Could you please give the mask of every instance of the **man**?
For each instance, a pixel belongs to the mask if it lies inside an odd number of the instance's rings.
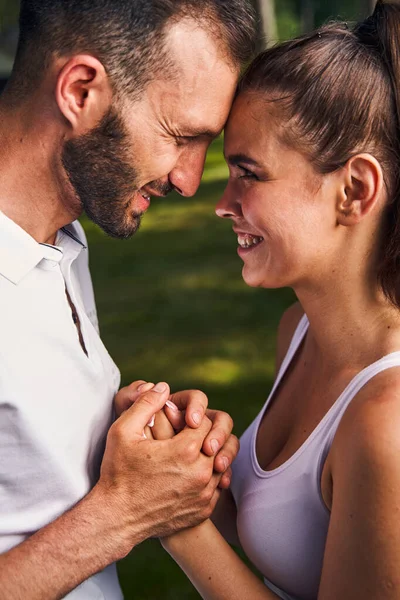
[[[119,373],[100,340],[83,230],[76,221],[83,209],[110,236],[126,239],[136,232],[153,196],[166,196],[172,189],[188,197],[198,189],[208,146],[224,126],[232,101],[241,64],[251,56],[254,39],[254,17],[246,0],[21,0],[19,48],[11,80],[0,100],[1,169],[0,220],[0,289],[2,308],[0,319],[0,596],[8,600],[51,600],[56,598],[117,600],[121,597],[114,563],[147,537],[163,536],[209,517],[218,497],[217,485],[229,485],[229,466],[237,451],[237,441],[230,434],[232,423],[227,415],[206,410],[206,398],[199,392],[182,392],[171,397],[167,384],[134,383],[116,395],[116,420],[110,429],[104,454],[104,441],[111,423],[112,401],[119,387]],[[180,420],[175,405],[186,412],[187,426],[171,440],[156,442],[144,439],[145,426],[168,401],[170,421]]]

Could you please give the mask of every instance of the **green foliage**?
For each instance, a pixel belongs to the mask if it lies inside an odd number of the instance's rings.
[[[281,40],[287,40],[293,38],[301,33],[300,14],[298,4],[295,0],[281,0],[275,4],[276,8],[276,14],[279,38]]]
[[[314,1],[315,9],[315,21],[316,27],[327,20],[340,16],[349,20],[358,20],[366,15],[368,3],[366,0],[326,0],[322,3]],[[277,18],[279,35],[279,39],[288,39],[298,34],[301,28],[301,14],[302,0],[275,0]],[[9,26],[17,22],[19,7],[19,0],[0,0],[0,33]]]
[[[362,0],[327,0],[323,2],[316,2],[312,2],[314,9],[314,24],[316,28],[329,20],[338,19],[346,20],[350,22],[361,20],[367,16],[369,12],[370,1]],[[301,33],[302,25],[302,11],[304,4],[304,0],[281,0],[275,2],[279,36],[280,40],[286,40],[292,38]]]
[[[333,19],[338,18],[351,22],[361,20],[367,16],[368,10],[366,7],[366,2],[361,0],[337,0],[330,0],[329,2],[319,3],[315,3],[316,7],[316,26],[322,23]]]
[[[0,0],[0,33],[6,29],[10,26],[17,23],[19,10],[19,0]]]

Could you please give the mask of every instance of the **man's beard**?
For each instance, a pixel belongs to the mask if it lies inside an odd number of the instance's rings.
[[[135,193],[138,189],[138,173],[128,158],[132,151],[125,125],[116,110],[111,108],[97,127],[84,135],[66,142],[62,152],[62,164],[78,200],[90,219],[104,230],[110,236],[121,239],[129,238],[138,230],[143,213],[136,213],[129,210],[129,206]],[[157,186],[152,188],[157,190]]]

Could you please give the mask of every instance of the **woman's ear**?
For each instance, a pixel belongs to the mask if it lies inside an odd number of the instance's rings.
[[[341,225],[348,226],[354,225],[358,223],[367,215],[372,212],[379,202],[382,196],[383,186],[384,185],[382,169],[379,163],[372,155],[366,153],[353,156],[342,169],[343,177],[336,207],[337,219],[337,223]]]
[[[91,55],[75,55],[63,67],[58,76],[56,90],[56,101],[59,109],[75,135],[81,135],[90,130],[98,124],[111,105],[112,99],[112,91],[107,74],[101,62]]]

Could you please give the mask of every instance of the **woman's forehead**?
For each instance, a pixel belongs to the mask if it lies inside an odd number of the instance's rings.
[[[225,130],[225,147],[231,144],[238,145],[245,145],[266,147],[280,143],[280,135],[281,130],[284,125],[284,120],[276,104],[267,100],[263,95],[259,94],[244,92],[235,99],[230,114]]]

